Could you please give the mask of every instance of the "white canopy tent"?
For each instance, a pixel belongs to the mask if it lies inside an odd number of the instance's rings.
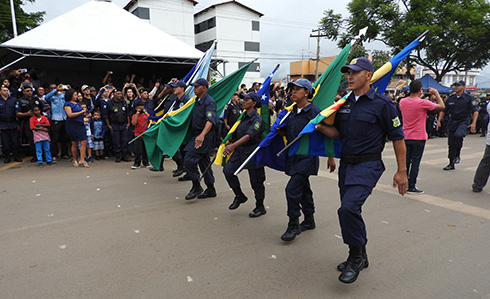
[[[23,56],[56,57],[97,60],[135,61],[165,63],[187,63],[192,64],[204,54],[202,52],[173,37],[111,2],[93,0],[0,45],[2,47]]]
[[[164,80],[185,75],[192,65],[196,63],[204,53],[164,32],[109,1],[92,0],[68,12],[0,45],[0,70],[10,67],[15,68],[28,68],[39,74],[43,82],[52,82],[58,80],[68,80],[74,84],[92,84],[96,86],[100,84],[100,80],[108,69],[114,71],[116,77],[121,78],[125,75],[134,73],[139,76],[147,78],[151,76]]]

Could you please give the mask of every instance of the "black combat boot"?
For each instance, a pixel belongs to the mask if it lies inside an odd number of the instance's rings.
[[[206,190],[199,195],[198,196],[199,199],[209,198],[211,197],[215,197],[217,196],[216,191],[214,187],[214,185],[208,185]]]
[[[344,283],[352,283],[356,281],[358,277],[361,270],[365,267],[363,255],[362,251],[362,247],[349,246],[349,256],[342,272],[339,277],[339,280]]]
[[[309,215],[305,215],[304,217],[304,221],[302,223],[301,221],[300,227],[301,231],[309,230],[314,229],[315,229],[316,225],[315,223],[313,214]]]
[[[203,191],[202,187],[201,187],[199,182],[195,181],[197,182],[193,182],[193,185],[191,189],[187,195],[185,197],[186,200],[194,199],[195,198],[203,192]]]
[[[129,162],[131,161],[128,157],[126,153],[123,153],[121,159],[121,160],[125,162]]]
[[[254,218],[259,217],[266,214],[267,212],[264,206],[262,205],[257,205],[256,203],[256,208],[251,212],[249,213],[249,217]]]
[[[115,161],[116,163],[120,163],[121,162],[122,154],[120,153],[116,153],[115,157]]]
[[[296,237],[298,235],[301,233],[301,230],[299,226],[299,217],[290,217],[289,220],[288,226],[286,231],[281,237],[282,240],[285,241],[293,241]]]
[[[235,197],[232,203],[229,207],[230,210],[234,210],[238,208],[241,205],[239,204],[245,203],[248,199],[243,193],[241,190],[234,190],[235,196]]]
[[[364,268],[368,268],[369,264],[369,262],[367,256],[366,250],[366,246],[362,246],[362,252],[364,260]],[[347,263],[347,261],[341,263],[337,266],[337,270],[341,272],[342,272],[345,267]]]
[[[455,168],[454,164],[455,164],[453,159],[451,159],[449,163],[446,167],[443,168],[443,170],[454,170]]]

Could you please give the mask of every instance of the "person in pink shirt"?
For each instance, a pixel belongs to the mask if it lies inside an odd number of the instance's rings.
[[[39,107],[33,107],[33,114],[35,115],[30,118],[30,128],[33,133],[33,140],[34,140],[37,159],[38,164],[41,168],[43,165],[43,150],[48,165],[51,165],[52,159],[50,148],[50,143],[49,128],[50,124],[46,116],[43,116]]]
[[[410,95],[400,100],[399,106],[402,114],[404,136],[405,134],[407,174],[409,181],[407,193],[412,194],[422,194],[425,192],[416,187],[416,183],[420,164],[428,135],[426,131],[426,119],[428,110],[441,109],[445,108],[444,102],[436,89],[430,88],[428,91],[430,95],[435,97],[437,104],[428,100],[420,98],[422,91],[422,82],[419,80],[413,80],[410,85]]]

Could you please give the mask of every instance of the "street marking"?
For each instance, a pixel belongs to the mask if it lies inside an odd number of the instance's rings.
[[[431,205],[475,216],[490,220],[490,210],[485,209],[465,204],[461,202],[457,202],[450,200],[426,194],[419,194],[415,195],[404,195],[411,199],[415,200]],[[398,189],[392,187],[392,186],[380,184],[376,184],[375,190],[394,195],[398,195]],[[318,176],[323,177],[334,180],[338,179],[336,174],[332,174],[320,169]],[[429,210],[425,210],[426,212],[430,212]]]
[[[0,168],[0,172],[2,170],[6,170],[13,167],[21,164],[27,161],[32,159],[32,155],[31,157],[26,157],[21,161],[23,162],[14,162]]]

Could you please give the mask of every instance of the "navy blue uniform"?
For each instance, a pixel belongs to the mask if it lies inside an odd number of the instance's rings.
[[[460,152],[463,145],[463,139],[466,135],[466,131],[471,122],[471,118],[470,117],[473,112],[477,111],[477,107],[473,105],[474,97],[464,92],[460,97],[453,95],[446,100],[445,108],[444,112],[449,115],[449,120],[447,125],[448,133],[448,158],[452,163],[456,158],[460,157]]]
[[[108,102],[106,112],[107,114],[102,117],[108,120],[113,129],[112,138],[112,143],[113,149],[116,154],[126,153],[127,149],[127,127],[128,123],[129,111],[128,107],[124,99],[120,99],[118,102],[113,99]]]
[[[339,185],[341,204],[338,212],[344,243],[349,245],[359,247],[366,245],[367,241],[366,229],[361,213],[362,206],[386,168],[381,159],[381,153],[385,147],[386,136],[391,140],[403,140],[404,137],[401,124],[397,114],[396,106],[389,98],[376,92],[371,88],[367,93],[356,100],[352,92],[347,101],[337,112],[334,125],[339,130],[342,149],[339,171]]]
[[[238,177],[234,175],[234,173],[255,149],[262,140],[262,135],[264,130],[263,121],[255,109],[253,112],[244,115],[241,121],[232,137],[233,142],[247,135],[251,138],[244,144],[236,148],[223,169],[223,172],[230,187],[236,195],[242,194]],[[250,160],[244,168],[248,170],[251,186],[255,193],[256,205],[258,207],[263,207],[263,203],[265,196],[265,189],[264,185],[265,177],[265,171],[263,165],[257,165]]]
[[[18,155],[20,147],[19,142],[19,133],[17,129],[18,125],[16,117],[16,113],[21,112],[21,109],[19,100],[12,96],[10,96],[5,100],[0,96],[0,126],[2,146],[3,152],[6,157],[12,154]]]
[[[239,117],[241,113],[241,109],[238,103],[236,104],[232,102],[230,102],[227,106],[224,112],[223,118],[227,120],[227,123],[230,128],[232,127]]]
[[[487,107],[489,102],[486,100],[482,100],[479,104],[478,106],[480,119],[480,125],[482,136],[486,135],[487,128],[489,121],[489,115],[487,111]]]
[[[185,155],[184,162],[187,175],[193,182],[198,182],[199,178],[198,164],[202,172],[205,170],[210,163],[210,154],[214,148],[215,138],[214,128],[217,123],[217,119],[216,104],[213,98],[206,93],[202,98],[196,100],[192,111],[191,128],[193,133],[193,137],[185,147]],[[195,149],[195,138],[202,132],[208,120],[214,125],[206,135],[200,148]],[[214,182],[214,177],[211,167],[204,175],[205,184],[211,186]]]
[[[319,167],[319,160],[318,156],[295,155],[291,157],[287,152],[285,163],[285,173],[291,177],[285,190],[288,207],[287,215],[290,217],[299,217],[302,209],[304,216],[313,215],[315,211],[312,191],[310,186],[309,175],[317,175]],[[302,108],[300,112],[296,105],[290,116],[285,128],[286,132],[286,139],[290,141],[294,140],[308,123],[322,111],[312,103]]]

